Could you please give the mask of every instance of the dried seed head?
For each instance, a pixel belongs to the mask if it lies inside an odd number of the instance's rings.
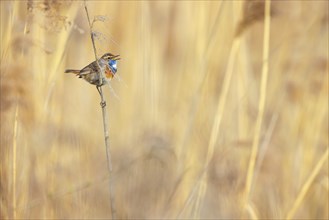
[[[0,106],[0,111],[1,115],[8,113],[13,112],[17,105],[21,110],[22,120],[27,123],[33,120],[34,112],[32,102],[32,91],[30,91],[32,87],[30,84],[31,82],[31,77],[28,77],[28,73],[27,69],[25,65],[9,65],[0,67],[1,72],[0,77],[0,94],[1,92],[0,101],[1,105]]]
[[[265,1],[261,0],[257,0],[255,1],[245,1],[243,12],[243,17],[239,24],[237,29],[236,32],[236,36],[240,35],[247,29],[255,23],[261,21],[263,21],[264,17],[265,5]],[[275,10],[271,6],[271,16],[275,15]]]
[[[43,28],[48,31],[53,32],[58,32],[66,28],[71,25],[71,22],[67,20],[67,16],[64,16],[59,13],[61,11],[65,11],[72,3],[72,1],[53,1],[49,0],[41,1],[34,1],[30,0],[27,4],[27,8],[30,13],[31,19],[32,21],[37,23]]]
[[[107,21],[108,19],[108,17],[103,15],[98,15],[94,17],[93,22],[93,23],[98,21],[103,22]]]

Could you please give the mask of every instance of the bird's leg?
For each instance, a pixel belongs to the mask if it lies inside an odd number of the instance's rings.
[[[106,105],[106,103],[107,102],[103,101],[103,96],[101,95],[103,95],[101,91],[101,86],[97,85],[96,87],[101,97],[102,102],[101,100],[100,104],[103,109]]]
[[[97,85],[96,86],[98,93],[99,91],[100,96],[102,96],[100,89],[101,86]]]

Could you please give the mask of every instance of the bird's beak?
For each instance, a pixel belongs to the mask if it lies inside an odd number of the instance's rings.
[[[120,60],[119,56],[121,55],[116,55],[112,57],[111,56],[111,60]]]

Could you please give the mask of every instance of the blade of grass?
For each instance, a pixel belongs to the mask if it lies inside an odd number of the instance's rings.
[[[246,184],[244,193],[243,206],[244,208],[248,207],[250,192],[251,190],[255,167],[259,146],[259,142],[262,124],[265,108],[266,96],[268,73],[268,65],[269,51],[270,29],[270,10],[271,2],[270,0],[266,0],[265,5],[264,27],[263,50],[263,59],[262,72],[260,88],[259,92],[260,96],[258,106],[258,112],[255,131],[249,163],[246,180]]]
[[[12,159],[13,167],[13,196],[12,200],[13,214],[13,219],[16,219],[17,215],[16,202],[16,182],[17,164],[17,144],[18,118],[18,112],[19,108],[17,103],[16,106],[14,123],[13,144],[13,161]]]
[[[304,184],[295,201],[293,204],[292,208],[289,211],[286,218],[288,220],[292,219],[301,203],[302,202],[312,183],[317,175],[324,164],[328,159],[329,153],[329,149],[328,147],[325,153],[324,153],[318,162],[308,178]]]
[[[208,146],[207,156],[206,159],[203,172],[206,172],[214,152],[216,143],[218,138],[218,134],[223,114],[225,105],[230,84],[233,73],[234,66],[235,60],[237,53],[239,50],[240,43],[241,41],[240,37],[236,37],[233,43],[230,53],[228,64],[226,71],[225,78],[223,84],[223,88],[220,96],[219,97],[216,114],[215,121],[213,125],[209,143]],[[200,188],[199,192],[198,196],[196,200],[196,204],[200,205],[200,202],[203,198],[207,188],[207,184],[205,183],[206,184],[202,184],[202,191]],[[206,175],[202,175],[198,182],[196,184],[200,187],[199,182],[205,181],[205,179]],[[198,205],[195,209],[199,209]]]
[[[234,68],[235,60],[236,62],[237,53],[239,50],[241,39],[239,36],[236,36],[233,41],[229,56],[228,63],[226,70],[222,89],[221,94],[218,98],[218,102],[217,107],[215,119],[211,132],[210,139],[208,144],[206,160],[204,166],[203,173],[199,179],[196,184],[199,188],[198,193],[195,204],[194,218],[197,218],[200,211],[200,206],[203,199],[207,190],[207,184],[206,180],[207,175],[204,173],[206,172],[210,162],[215,150],[215,146],[217,142],[218,138],[219,129],[221,124],[223,114],[230,86]],[[192,198],[191,194],[188,198]],[[191,193],[196,191],[193,190]]]

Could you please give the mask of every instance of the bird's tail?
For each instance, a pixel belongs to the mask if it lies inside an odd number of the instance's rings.
[[[68,69],[64,71],[66,72],[64,73],[72,73],[76,75],[78,75],[80,72],[80,70]]]

